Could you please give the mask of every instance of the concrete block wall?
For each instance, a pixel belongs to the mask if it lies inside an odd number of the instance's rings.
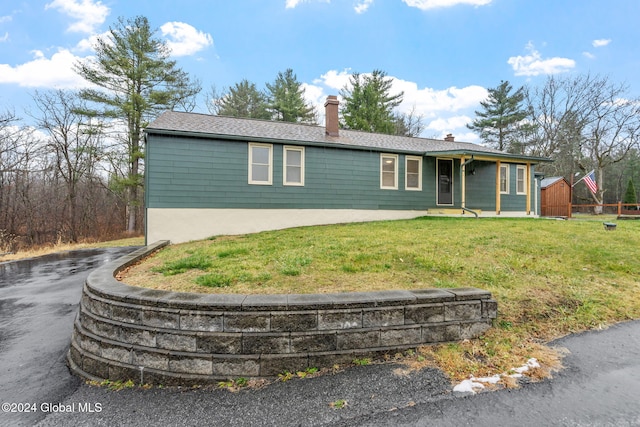
[[[139,383],[173,385],[205,384],[238,377],[273,377],[285,371],[295,372],[310,367],[322,367],[350,363],[357,358],[380,356],[430,343],[447,342],[477,337],[489,328],[497,315],[497,304],[488,291],[472,288],[434,289],[333,294],[234,295],[196,294],[161,291],[129,286],[114,279],[117,273],[167,243],[158,242],[104,266],[91,273],[86,282],[74,328],[68,362],[73,371],[87,379],[121,381],[131,379]]]

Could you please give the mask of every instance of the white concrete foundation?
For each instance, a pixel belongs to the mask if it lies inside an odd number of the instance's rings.
[[[236,235],[303,226],[386,220],[409,219],[427,215],[427,211],[375,210],[330,209],[193,209],[149,208],[147,212],[147,242],[153,242],[161,240],[169,240],[173,243],[178,243],[195,240],[199,240],[218,235]]]

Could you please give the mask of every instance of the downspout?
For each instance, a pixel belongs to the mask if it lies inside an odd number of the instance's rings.
[[[469,209],[465,207],[462,207],[462,210],[466,212],[468,212],[472,214],[477,218],[479,217],[477,212],[473,210]]]
[[[149,244],[148,239],[148,217],[149,195],[148,188],[149,190],[149,171],[148,164],[149,163],[145,162],[144,167],[144,213],[143,217],[144,225],[143,223],[144,231],[144,244],[147,245]],[[149,159],[149,152],[148,135],[145,130],[143,135],[145,159]]]

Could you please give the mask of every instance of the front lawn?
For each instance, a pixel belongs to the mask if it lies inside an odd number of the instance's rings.
[[[239,236],[222,236],[208,240],[170,246],[126,272],[122,280],[128,284],[175,291],[233,293],[317,293],[403,289],[462,287],[471,286],[489,290],[498,302],[499,317],[495,327],[478,340],[429,347],[421,350],[420,360],[434,361],[456,380],[469,375],[488,375],[521,365],[528,357],[536,357],[548,368],[558,364],[558,354],[542,344],[571,332],[601,328],[611,323],[640,317],[640,251],[638,247],[640,221],[619,221],[615,231],[605,231],[601,219],[560,221],[543,219],[461,218],[425,217],[413,220],[307,227]]]

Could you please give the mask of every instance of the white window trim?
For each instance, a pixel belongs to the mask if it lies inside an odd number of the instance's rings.
[[[526,189],[527,185],[527,173],[526,166],[522,165],[517,165],[516,168],[516,194],[521,195],[526,195],[527,193]],[[518,171],[519,171],[522,170],[523,172],[523,176],[522,183],[523,191],[518,191],[518,182],[519,184],[518,175]]]
[[[412,156],[405,156],[405,190],[410,191],[422,191],[422,157]],[[418,161],[418,187],[408,187],[408,162],[411,160]]]
[[[500,167],[500,178],[499,176],[500,182],[500,194],[510,194],[510,165],[508,164],[501,164]],[[502,168],[505,168],[506,180],[506,191],[502,191],[502,184],[501,186],[502,180],[501,181],[502,175]]]
[[[305,180],[305,151],[304,147],[292,146],[283,146],[283,186],[304,186]],[[300,165],[301,171],[301,182],[287,182],[287,166],[288,168],[287,159],[287,151],[297,151],[301,153],[301,161]]]
[[[248,145],[249,149],[248,162],[248,183],[254,185],[272,185],[273,165],[273,144],[249,143]],[[268,179],[268,181],[258,181],[253,179],[252,174],[252,166],[253,162],[252,155],[252,147],[261,147],[270,149],[269,150]]]
[[[380,154],[380,189],[398,190],[398,155],[392,154]],[[395,168],[394,171],[394,186],[383,186],[383,166],[385,158],[390,158],[394,159]]]

